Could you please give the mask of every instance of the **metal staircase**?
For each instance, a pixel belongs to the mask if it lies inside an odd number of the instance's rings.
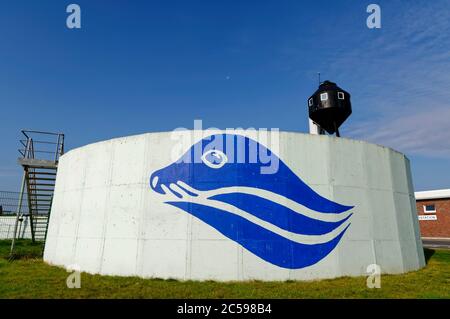
[[[52,200],[56,177],[56,171],[57,167],[48,168],[28,166],[25,164],[24,166],[28,196],[29,214],[31,229],[32,241],[45,241]]]
[[[24,170],[24,177],[22,188],[22,192],[26,190],[27,193],[32,242],[38,241],[45,242],[46,238],[51,208],[59,158],[64,152],[64,134],[47,132],[22,130],[25,139],[19,140],[23,148],[19,149],[21,156],[18,161]]]

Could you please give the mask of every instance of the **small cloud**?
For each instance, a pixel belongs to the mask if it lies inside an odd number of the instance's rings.
[[[353,137],[371,142],[388,146],[407,154],[418,155],[429,157],[450,159],[450,130],[448,130],[448,124],[450,117],[450,108],[442,107],[430,107],[427,111],[410,114],[406,113],[404,116],[393,119],[386,117],[370,121],[363,122],[349,127],[346,131],[348,135]]]

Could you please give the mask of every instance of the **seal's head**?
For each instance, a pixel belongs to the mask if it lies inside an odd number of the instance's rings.
[[[245,136],[232,134],[216,134],[201,140],[195,144],[182,156],[178,160],[166,167],[155,172],[151,175],[150,182],[151,188],[155,191],[161,194],[165,193],[165,189],[170,189],[170,184],[176,184],[180,181],[195,189],[204,191],[216,188],[239,186],[255,186],[255,179],[269,179],[276,180],[276,175],[271,178],[263,178],[259,175],[272,175],[264,172],[270,167],[276,167],[280,159],[263,145]]]
[[[326,213],[340,213],[348,210],[353,207],[338,204],[319,195],[306,184],[272,151],[260,143],[248,137],[235,134],[215,134],[199,141],[190,147],[188,151],[176,161],[168,166],[154,172],[150,178],[150,185],[153,190],[161,194],[173,193],[180,198],[179,187],[195,196],[198,191],[209,191],[222,188],[233,187],[244,187],[273,192],[299,203],[314,210]]]

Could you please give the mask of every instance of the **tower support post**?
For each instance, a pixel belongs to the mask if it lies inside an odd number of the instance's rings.
[[[322,128],[309,118],[309,133],[313,135],[324,135],[325,133],[325,132]]]

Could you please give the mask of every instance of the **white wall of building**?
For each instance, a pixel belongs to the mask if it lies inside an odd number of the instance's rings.
[[[338,203],[355,206],[349,228],[336,248],[317,264],[301,269],[285,269],[267,262],[226,237],[212,227],[182,210],[164,203],[161,195],[152,191],[148,183],[151,173],[173,163],[173,151],[177,142],[171,138],[171,133],[153,133],[114,139],[89,145],[69,151],[60,160],[44,257],[45,262],[66,267],[77,265],[83,271],[91,273],[127,276],[205,280],[285,280],[289,279],[300,280],[366,275],[367,265],[379,264],[383,273],[402,273],[418,269],[425,264],[415,208],[415,201],[408,158],[389,148],[349,139],[327,136],[280,132],[275,135],[280,142],[278,151],[273,150],[290,168],[299,177],[320,195]],[[182,135],[198,142],[202,134],[209,135],[219,131],[198,132],[186,130]],[[186,151],[192,144],[183,145]]]

